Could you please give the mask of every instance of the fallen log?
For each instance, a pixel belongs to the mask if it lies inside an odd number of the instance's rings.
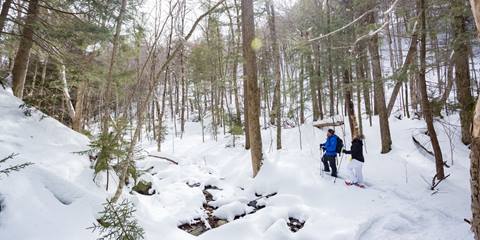
[[[178,162],[175,161],[166,157],[161,156],[151,155],[150,154],[147,156],[152,157],[160,159],[165,160],[176,165],[178,165]]]
[[[433,151],[432,151],[428,149],[418,141],[415,137],[416,136],[412,136],[412,139],[416,146],[420,148],[430,155],[433,156],[434,156],[434,155]]]
[[[332,127],[344,125],[344,122],[342,121],[339,121],[335,122],[327,122],[317,123],[312,126],[319,128],[320,129],[327,127]]]
[[[416,137],[412,135],[412,139],[415,145],[419,148],[425,152],[426,152],[429,157],[434,157],[434,153],[433,150],[430,149],[425,146],[426,145],[421,144],[419,140],[415,138]],[[443,165],[447,168],[451,168],[450,167],[445,160]],[[423,133],[427,136],[428,136],[428,133]]]

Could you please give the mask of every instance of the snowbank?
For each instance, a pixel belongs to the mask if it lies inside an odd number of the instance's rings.
[[[156,194],[149,196],[124,192],[135,203],[137,218],[146,231],[145,239],[206,239],[211,240],[244,239],[420,239],[427,240],[474,239],[463,219],[470,216],[469,168],[468,149],[459,142],[458,130],[453,137],[455,148],[450,148],[450,141],[441,126],[437,126],[445,159],[450,161],[450,150],[454,151],[455,163],[445,171],[452,174],[434,195],[428,188],[435,169],[434,162],[419,151],[411,140],[412,132],[424,126],[423,121],[391,118],[393,151],[381,156],[378,126],[364,126],[366,141],[364,172],[368,188],[347,187],[340,178],[336,181],[320,172],[320,157],[319,144],[325,140],[325,130],[315,129],[311,121],[300,128],[285,129],[282,133],[284,148],[278,152],[273,144],[275,133],[272,129],[262,130],[265,161],[256,179],[251,178],[250,154],[240,146],[225,148],[230,139],[220,135],[217,142],[208,137],[203,144],[199,123],[187,123],[183,139],[166,138],[161,155],[178,161],[178,165],[157,158],[148,158],[138,163],[139,169],[150,170],[141,177],[151,182]],[[88,139],[50,118],[42,118],[41,112],[26,118],[18,107],[22,103],[5,90],[0,91],[0,158],[13,152],[21,154],[9,163],[34,162],[33,166],[9,176],[0,176],[0,193],[5,207],[0,211],[0,239],[35,240],[95,239],[99,237],[87,229],[95,220],[96,213],[102,208],[101,204],[108,195],[103,185],[97,185],[92,181],[93,175],[88,159],[72,153],[87,149]],[[206,204],[212,206],[215,217],[231,221],[195,237],[177,228],[182,224],[210,217],[204,208]],[[306,223],[298,232],[294,233],[287,227],[290,217]],[[345,137],[346,148],[350,147],[348,127],[337,129],[337,134]],[[155,143],[143,142],[150,154],[158,155]],[[348,160],[344,157],[338,174],[345,177]],[[263,207],[254,212],[249,204],[254,200]],[[455,117],[451,117],[451,123],[459,120]]]

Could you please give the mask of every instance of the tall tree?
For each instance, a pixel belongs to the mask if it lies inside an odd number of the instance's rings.
[[[348,116],[352,139],[357,136],[359,136],[360,130],[359,132],[359,127],[357,122],[353,100],[353,90],[352,86],[351,79],[350,80],[351,75],[348,67],[345,67],[344,70],[343,80],[344,80],[345,102],[345,106]]]
[[[105,89],[104,100],[104,105],[102,123],[102,130],[107,133],[108,129],[108,125],[110,116],[110,104],[112,93],[113,72],[117,55],[118,48],[119,44],[121,30],[127,5],[127,0],[122,0],[120,8],[119,13],[116,20],[115,31],[112,44],[112,52],[110,57],[110,61],[107,75],[106,80],[107,84]]]
[[[27,17],[22,31],[22,35],[16,56],[12,72],[13,91],[14,95],[19,98],[23,98],[23,93],[26,75],[27,75],[27,68],[29,63],[30,53],[33,43],[34,28],[38,18],[39,10],[39,0],[30,0],[27,12]]]
[[[329,112],[330,116],[334,116],[335,115],[334,106],[334,85],[333,74],[332,53],[332,41],[331,37],[328,37],[327,41],[327,45],[328,67],[328,76],[329,98]],[[327,32],[330,32],[331,18],[330,7],[329,2],[328,0],[326,1],[327,27]]]
[[[442,154],[433,122],[433,117],[432,112],[431,105],[428,99],[427,87],[426,82],[425,76],[426,72],[426,11],[425,0],[418,0],[417,7],[419,12],[420,20],[420,68],[418,82],[421,98],[423,113],[427,126],[428,134],[430,137],[432,145],[434,151],[436,167],[436,177],[439,181],[444,178],[443,159]]]
[[[262,143],[259,118],[260,116],[260,99],[257,80],[257,72],[255,48],[255,26],[254,21],[253,0],[241,0],[242,16],[242,26],[243,52],[245,64],[245,73],[244,78],[246,78],[247,86],[247,96],[244,101],[248,101],[248,123],[252,165],[253,171],[253,176],[255,177],[260,169],[262,162],[263,155],[262,150]]]
[[[476,101],[475,111],[473,116],[472,139],[470,158],[470,178],[471,200],[471,208],[472,214],[471,225],[471,229],[474,234],[475,240],[480,240],[480,98]],[[475,20],[477,31],[478,34],[480,30],[480,0],[470,0],[472,10]]]
[[[11,5],[13,1],[14,0],[5,0],[2,5],[2,8],[0,14],[0,35],[2,35],[2,31],[4,30],[5,25],[9,10],[10,10]]]
[[[375,105],[378,112],[379,118],[381,137],[382,148],[381,149],[381,153],[388,153],[391,149],[392,144],[389,123],[388,118],[388,114],[386,106],[385,99],[384,83],[382,77],[380,58],[379,49],[378,39],[378,35],[374,34],[368,41],[368,49],[370,53],[372,64],[372,72],[374,83],[374,95]],[[375,24],[375,16],[373,12],[370,12],[367,17],[367,23],[371,24]]]
[[[282,127],[281,120],[281,93],[280,89],[281,81],[280,56],[275,25],[275,12],[274,5],[269,1],[267,1],[267,13],[269,13],[269,25],[272,44],[272,50],[274,65],[274,71],[275,81],[274,94],[271,113],[271,123],[276,123],[276,141],[277,149],[282,149],[281,142],[281,131]]]
[[[452,0],[453,22],[452,28],[454,32],[454,55],[453,59],[455,67],[455,79],[457,95],[460,106],[460,115],[462,142],[465,144],[471,144],[471,133],[472,115],[475,102],[471,94],[470,83],[470,75],[468,55],[469,46],[468,45],[470,41],[466,32],[466,24],[467,16],[465,16],[465,1],[459,0]]]

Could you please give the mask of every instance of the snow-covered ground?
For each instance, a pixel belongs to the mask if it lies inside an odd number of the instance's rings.
[[[276,239],[314,239],[318,240],[373,239],[418,239],[429,240],[474,239],[463,219],[470,216],[469,168],[468,149],[460,143],[457,131],[453,137],[454,151],[454,164],[445,171],[452,176],[440,184],[435,195],[428,189],[435,170],[433,159],[422,153],[412,142],[411,134],[424,126],[423,120],[399,120],[392,117],[390,124],[393,138],[393,150],[388,154],[380,155],[380,139],[376,117],[371,128],[364,119],[366,142],[364,174],[368,188],[347,187],[340,178],[334,183],[333,178],[320,173],[320,157],[319,144],[324,141],[326,132],[312,127],[311,122],[299,128],[286,129],[282,132],[284,149],[275,151],[275,129],[263,130],[264,165],[256,179],[251,178],[250,154],[241,147],[242,139],[238,139],[236,148],[226,147],[233,140],[228,136],[219,136],[218,141],[208,136],[203,144],[199,123],[188,122],[182,139],[168,136],[161,153],[156,152],[155,143],[143,143],[150,154],[166,156],[178,161],[178,165],[156,158],[148,158],[138,163],[140,169],[154,168],[140,178],[152,181],[156,194],[147,196],[125,191],[124,195],[135,203],[137,218],[146,231],[145,239]],[[33,162],[33,166],[7,176],[0,176],[0,198],[3,204],[0,214],[0,239],[17,240],[36,240],[97,239],[97,235],[88,230],[105,200],[114,190],[113,186],[107,194],[101,175],[96,183],[92,182],[93,175],[88,158],[72,153],[87,149],[88,139],[50,118],[41,119],[41,114],[35,112],[32,117],[25,117],[18,106],[22,103],[4,90],[0,90],[0,159],[13,152],[21,154],[4,164],[0,168],[16,163]],[[230,222],[196,237],[176,227],[208,216],[203,209],[205,199],[202,189],[208,185],[220,188],[208,190],[213,196],[214,215]],[[258,194],[267,195],[275,192],[275,196],[259,199],[266,207],[235,221],[234,217],[253,210],[247,204]],[[442,126],[438,124],[437,128],[445,159],[451,164],[450,143]],[[290,217],[305,221],[304,227],[294,234],[286,225]],[[350,148],[349,130],[337,127],[337,133]],[[344,157],[338,174],[345,176],[348,160]],[[445,121],[455,124],[459,121],[453,116]],[[114,178],[112,186],[117,185]]]

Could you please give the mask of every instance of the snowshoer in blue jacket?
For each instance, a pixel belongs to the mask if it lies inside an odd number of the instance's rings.
[[[324,165],[324,169],[322,169],[326,172],[330,172],[330,167],[332,170],[331,174],[333,177],[337,177],[336,157],[337,155],[337,141],[338,137],[335,135],[335,131],[332,129],[328,129],[327,134],[327,139],[325,143],[319,145],[324,150],[324,154],[322,158],[322,161]]]

